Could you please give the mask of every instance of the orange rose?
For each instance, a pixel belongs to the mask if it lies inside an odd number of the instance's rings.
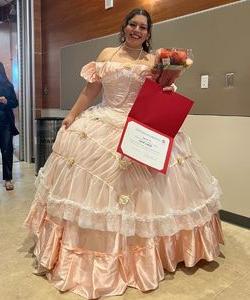
[[[164,49],[161,49],[160,56],[162,58],[170,58],[172,56],[173,52],[172,50],[166,49],[162,48]]]
[[[180,65],[185,64],[187,57],[187,53],[184,51],[174,51],[172,55],[173,63],[173,64]]]

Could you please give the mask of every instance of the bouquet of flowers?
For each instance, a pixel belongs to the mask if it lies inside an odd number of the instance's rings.
[[[193,64],[192,49],[160,48],[162,49],[157,50],[155,64],[152,70],[153,78],[155,81],[159,83],[162,87],[169,86],[189,67]]]

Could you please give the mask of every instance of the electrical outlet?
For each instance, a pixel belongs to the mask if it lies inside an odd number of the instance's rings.
[[[207,89],[208,88],[209,76],[207,75],[201,75],[201,88],[203,89]]]
[[[234,86],[234,73],[227,73],[225,76],[225,85],[228,89],[229,88]]]

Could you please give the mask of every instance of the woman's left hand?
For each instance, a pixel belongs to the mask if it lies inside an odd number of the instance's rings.
[[[0,96],[0,103],[7,104],[7,100],[4,96]]]
[[[162,75],[162,71],[159,71],[155,66],[160,63],[160,54],[163,48],[160,48],[156,50],[153,56],[154,61],[154,65],[153,67],[148,73],[146,77],[147,78],[148,78],[159,83],[160,76]],[[168,84],[165,86],[162,85],[162,90],[165,92],[176,92],[177,88],[178,87],[174,84],[175,78],[176,80],[179,76],[177,75],[171,83],[170,85]]]

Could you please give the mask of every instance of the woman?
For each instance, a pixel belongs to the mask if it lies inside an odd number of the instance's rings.
[[[106,295],[121,295],[128,285],[146,291],[157,288],[159,281],[164,278],[164,270],[173,272],[179,262],[184,261],[187,266],[194,266],[200,259],[213,260],[219,253],[219,244],[222,240],[221,228],[218,215],[220,190],[217,181],[201,163],[196,154],[192,151],[189,138],[181,132],[176,136],[169,170],[166,176],[147,167],[120,156],[116,150],[125,120],[138,92],[154,63],[154,56],[149,53],[152,23],[149,15],[144,9],[135,9],[125,18],[121,31],[121,45],[116,48],[107,48],[102,51],[96,62],[91,62],[82,68],[81,74],[88,82],[65,120],[53,147],[53,152],[39,174],[35,199],[25,224],[36,234],[35,254],[38,266],[37,275],[45,274],[61,292],[69,290],[90,299],[96,298]],[[100,106],[88,108],[103,87],[103,98]]]
[[[17,107],[18,103],[14,89],[13,85],[11,83],[7,78],[4,66],[0,61],[0,145],[2,157],[2,161],[3,179],[5,182],[5,187],[7,191],[14,190],[14,185],[12,182],[13,155],[13,136],[18,134],[18,131],[15,126],[15,122],[14,115],[12,109]]]

